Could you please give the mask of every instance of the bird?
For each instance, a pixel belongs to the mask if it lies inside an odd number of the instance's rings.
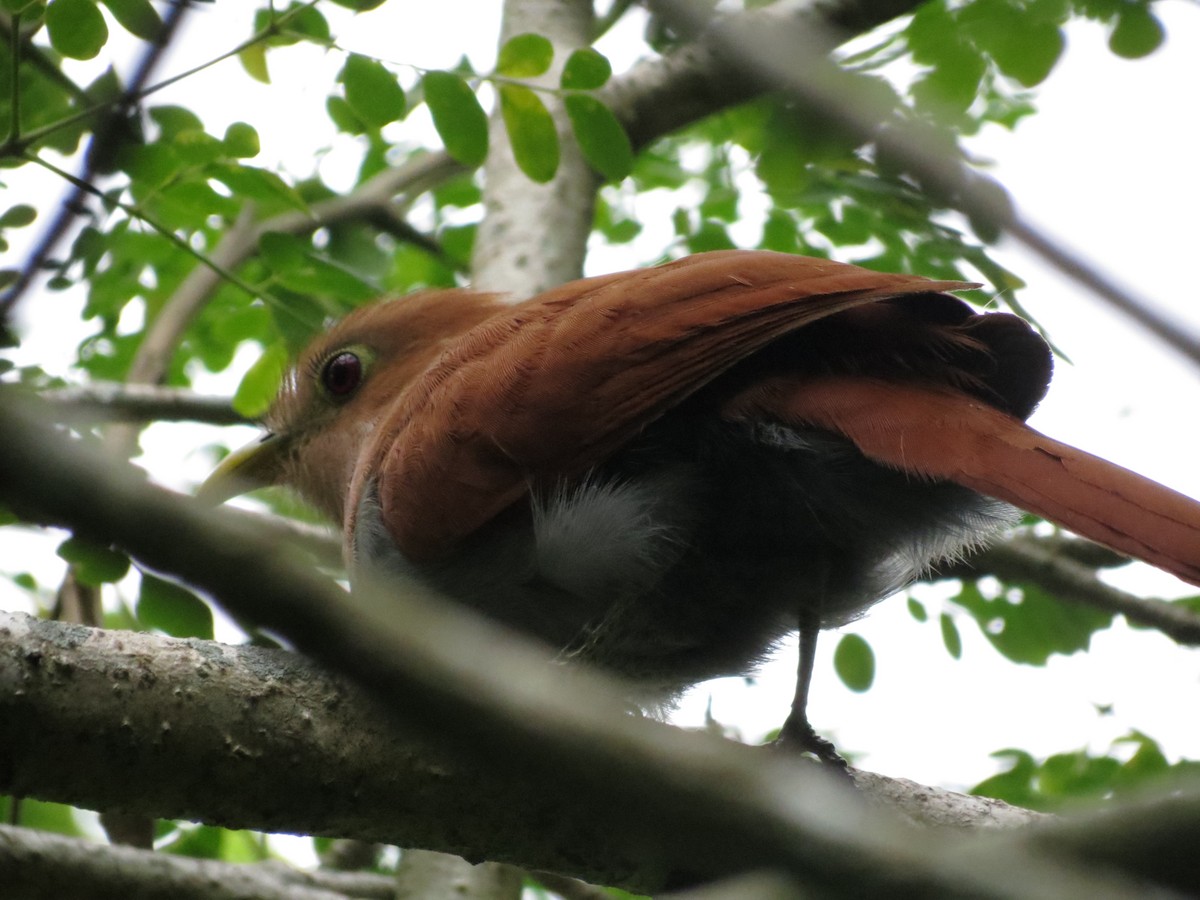
[[[695,254],[665,264],[568,282],[522,302],[467,288],[434,289],[360,308],[314,340],[290,371],[264,419],[265,435],[223,460],[199,491],[211,503],[261,485],[287,484],[341,528],[351,582],[364,573],[416,582],[546,643],[554,659],[592,665],[623,677],[642,707],[666,707],[686,689],[709,678],[751,673],[790,631],[801,634],[795,695],[777,740],[846,770],[846,760],[808,723],[807,706],[818,632],[850,622],[944,561],[962,558],[1009,528],[1025,510],[1200,585],[1200,504],[1139,475],[1045,436],[1024,424],[1048,389],[1053,367],[1048,343],[1023,318],[1005,312],[983,312],[951,294],[977,285],[869,270],[837,261],[767,251],[729,250]]]

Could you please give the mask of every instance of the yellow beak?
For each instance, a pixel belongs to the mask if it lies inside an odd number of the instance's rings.
[[[276,483],[282,471],[288,441],[280,435],[268,432],[226,456],[199,487],[196,493],[198,499],[216,505],[254,489]]]

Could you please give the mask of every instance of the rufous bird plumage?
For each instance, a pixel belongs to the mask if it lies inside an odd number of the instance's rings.
[[[816,629],[845,623],[944,559],[958,557],[1015,521],[1018,506],[1200,584],[1200,504],[1146,479],[1042,435],[1023,424],[1049,385],[1052,357],[1043,339],[1016,315],[982,313],[946,293],[971,285],[870,271],[832,261],[757,251],[718,251],[656,267],[574,281],[512,306],[496,295],[458,289],[433,291],[355,311],[306,350],[266,418],[268,437],[224,462],[205,490],[219,499],[256,484],[287,483],[342,526],[349,565],[417,580],[551,644],[564,657],[593,663],[638,681],[648,697],[664,699],[705,678],[749,671],[786,632],[799,628],[803,638],[797,696],[783,736],[836,760],[808,726],[804,711]]]

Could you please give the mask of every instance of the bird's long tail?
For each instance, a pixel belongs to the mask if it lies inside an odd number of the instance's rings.
[[[946,388],[845,376],[800,379],[782,376],[756,383],[729,402],[724,413],[733,418],[763,417],[787,424],[816,426],[842,435],[852,441],[864,455],[880,464],[922,477],[948,480],[1023,508],[1118,551],[1153,564],[1193,584],[1200,585],[1200,503],[1140,475],[1041,434],[1020,420],[965,394]]]

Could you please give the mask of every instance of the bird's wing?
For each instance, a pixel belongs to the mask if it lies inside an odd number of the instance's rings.
[[[724,414],[732,418],[767,419],[796,426],[816,426],[848,437],[865,456],[883,465],[925,477],[949,480],[1021,507],[1109,547],[1158,566],[1191,583],[1200,585],[1200,503],[1135,473],[1039,433],[1020,420],[952,388],[842,376],[805,379],[778,377],[759,381],[725,404]]]
[[[835,313],[883,299],[972,287],[966,284],[875,272],[826,260],[754,251],[722,251],[692,256],[671,264],[569,283],[507,310],[467,333],[403,396],[375,432],[352,483],[350,510],[354,510],[369,473],[374,473],[384,522],[401,551],[415,560],[433,558],[486,523],[526,493],[532,481],[546,476],[578,474],[608,457],[651,422],[726,371],[779,337]]]

